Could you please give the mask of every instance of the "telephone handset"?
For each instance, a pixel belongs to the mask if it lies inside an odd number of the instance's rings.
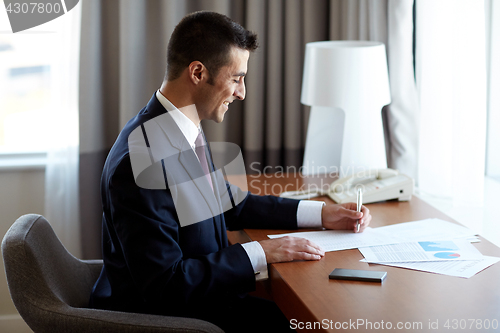
[[[280,196],[285,198],[306,199],[324,195],[328,195],[333,200],[338,203],[356,202],[356,189],[361,187],[363,191],[363,203],[370,203],[387,200],[396,199],[400,201],[409,201],[413,193],[414,181],[411,177],[399,173],[398,170],[390,169],[380,169],[365,172],[362,176],[358,174],[339,179],[333,182],[327,190],[316,189],[312,191],[297,191],[283,192]]]

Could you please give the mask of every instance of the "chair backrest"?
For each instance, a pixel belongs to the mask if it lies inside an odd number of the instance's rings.
[[[57,237],[47,220],[42,215],[29,214],[21,217],[13,224],[4,237],[2,244],[2,250],[7,279],[12,298],[17,309],[25,320],[30,316],[30,310],[34,307],[50,308],[59,307],[87,307],[92,287],[99,275],[102,265],[102,260],[82,261],[74,257],[66,250]]]
[[[17,309],[30,328],[36,332],[65,333],[69,332],[76,333],[102,332],[117,333],[175,333],[180,332],[203,333],[224,333],[220,328],[208,322],[197,319],[121,312],[87,308],[91,290],[102,269],[102,260],[93,260],[83,261],[74,257],[65,249],[44,217],[40,215],[31,214],[20,217],[10,228],[3,239],[2,250],[7,280],[11,296]]]

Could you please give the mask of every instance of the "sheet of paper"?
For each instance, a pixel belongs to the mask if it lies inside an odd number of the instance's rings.
[[[321,246],[326,251],[334,251],[364,247],[414,241],[423,241],[460,238],[465,239],[474,237],[474,232],[462,226],[446,221],[438,219],[428,219],[419,221],[402,223],[378,228],[366,228],[363,233],[354,233],[350,230],[330,230],[290,233],[275,235],[268,235],[269,238],[276,238],[286,236],[292,236],[305,238],[310,240]]]
[[[368,262],[372,263],[393,262],[408,262],[431,261],[446,261],[469,260],[481,260],[483,256],[471,243],[464,239],[457,239],[453,240],[429,241],[412,242],[408,242],[396,244],[358,248]]]
[[[439,219],[433,218],[418,221],[401,223],[377,228],[377,230],[385,232],[389,234],[397,235],[407,241],[424,241],[448,239],[474,237],[476,234],[468,228],[446,221]]]
[[[462,261],[447,261],[425,262],[388,263],[378,263],[378,264],[409,269],[445,275],[467,278],[471,277],[492,265],[500,261],[500,258],[487,256],[483,256],[483,259],[479,260]],[[366,262],[366,259],[363,259],[362,262]]]
[[[275,238],[287,236],[291,236],[305,238],[312,241],[321,247],[325,252],[343,250],[369,246],[397,243],[402,241],[400,238],[379,232],[375,229],[368,227],[361,233],[355,233],[351,230],[333,230],[315,231],[292,233],[273,235],[268,235],[269,238]]]

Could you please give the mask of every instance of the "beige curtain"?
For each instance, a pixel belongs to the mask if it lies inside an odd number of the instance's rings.
[[[81,74],[80,79],[80,154],[81,218],[84,249],[83,256],[89,258],[100,257],[99,239],[101,223],[99,180],[105,157],[123,125],[141,109],[159,87],[163,79],[168,39],[176,24],[187,13],[198,10],[213,10],[227,15],[247,28],[258,33],[260,47],[250,58],[247,79],[247,96],[244,102],[233,103],[223,123],[204,122],[203,126],[209,141],[232,141],[242,147],[248,173],[267,166],[300,166],[302,162],[309,110],[300,104],[301,85],[305,44],[312,41],[345,39],[378,40],[388,44],[389,61],[392,52],[388,28],[401,28],[388,18],[399,21],[394,11],[391,15],[389,9],[400,8],[404,2],[404,18],[412,28],[411,13],[413,0],[193,0],[94,0],[82,2]],[[389,165],[412,165],[411,142],[401,142],[396,134],[387,128],[387,141]],[[398,126],[401,134],[413,125],[406,121],[404,126],[390,118],[395,114],[406,116],[416,111],[403,103],[396,111],[389,109],[385,111],[386,123]],[[404,52],[411,55],[411,31],[405,31],[404,40],[410,40],[410,48]],[[406,59],[405,68],[411,69],[413,59]],[[391,70],[401,64],[388,61]],[[410,90],[414,74],[405,72],[409,76]],[[397,47],[409,47],[408,44],[395,43]],[[394,38],[401,39],[401,31]],[[396,161],[391,160],[393,150]],[[397,159],[409,162],[401,164]]]

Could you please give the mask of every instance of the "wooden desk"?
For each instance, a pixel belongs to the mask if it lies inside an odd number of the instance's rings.
[[[299,332],[298,323],[316,323],[318,329],[305,331],[334,332],[336,326],[343,325],[342,331],[383,332],[391,325],[393,331],[398,331],[398,322],[407,328],[400,331],[421,332],[500,332],[500,264],[496,264],[468,279],[359,262],[363,257],[358,249],[326,253],[321,261],[302,261],[269,265],[269,278],[266,288],[289,320],[294,319]],[[373,218],[370,226],[374,227],[429,218],[438,218],[456,222],[415,196],[408,202],[392,201],[366,205],[370,210]],[[302,178],[290,176],[276,178],[269,175],[248,176],[248,189],[255,194],[279,194],[280,188],[290,190],[309,184],[329,183],[332,179],[322,178]],[[335,267],[387,271],[388,275],[383,284],[362,282],[329,280],[328,275]],[[266,235],[288,232],[287,230],[259,230],[245,229],[244,231],[228,232],[231,243],[267,239]],[[482,254],[500,257],[500,249],[481,237],[481,242],[474,244]],[[479,328],[485,320],[496,321],[498,328],[486,330]],[[329,198],[323,197],[318,199],[331,203]],[[357,323],[364,324],[353,329]],[[448,322],[449,330],[444,326]]]

